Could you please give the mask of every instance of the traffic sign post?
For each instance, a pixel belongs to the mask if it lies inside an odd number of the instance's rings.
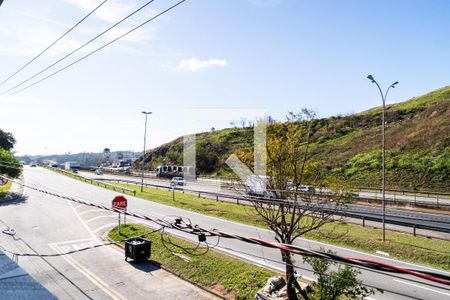
[[[121,196],[116,196],[112,201],[112,208],[118,210],[118,231],[120,235],[120,225],[121,227],[120,219],[120,215],[121,215],[120,211],[126,211],[127,207],[127,199],[123,196],[119,195]],[[126,216],[124,213],[124,224],[126,224]]]

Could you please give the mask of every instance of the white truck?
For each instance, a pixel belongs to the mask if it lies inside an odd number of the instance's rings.
[[[267,179],[254,175],[250,175],[252,176],[248,176],[245,182],[245,186],[246,194],[252,196],[267,198],[278,198],[276,192],[269,189],[268,188],[267,183]]]
[[[65,162],[65,170],[70,171],[74,171],[72,172],[77,173],[79,168],[80,167],[78,163],[73,161],[68,161],[70,162]]]

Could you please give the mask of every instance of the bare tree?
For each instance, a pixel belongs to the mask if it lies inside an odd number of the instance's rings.
[[[241,118],[239,122],[242,128],[245,128],[247,123],[247,119],[245,118]]]
[[[272,190],[270,195],[276,195],[277,199],[264,199],[246,196],[253,205],[256,211],[275,234],[275,238],[279,243],[291,244],[299,237],[335,220],[335,213],[349,198],[350,193],[340,187],[338,181],[329,177],[321,178],[319,165],[310,158],[310,151],[311,121],[315,115],[310,111],[304,110],[298,114],[289,114],[288,123],[275,123],[268,128],[267,137],[267,186]],[[295,279],[295,272],[291,253],[281,249],[281,254],[286,267],[285,273],[287,284],[288,299],[298,299],[297,292],[306,300],[308,296]],[[305,182],[314,187],[305,187]]]

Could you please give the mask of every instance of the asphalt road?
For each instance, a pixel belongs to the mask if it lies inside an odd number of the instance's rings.
[[[215,299],[212,295],[164,270],[149,264],[134,264],[124,262],[124,251],[115,246],[106,246],[58,257],[19,257],[19,265],[57,297],[63,299]],[[25,188],[24,198],[0,204],[0,230],[10,227],[16,230],[16,240],[10,236],[0,233],[0,245],[6,249],[19,253],[31,253],[50,254],[69,251],[103,243],[100,236],[117,221],[117,216],[104,211],[94,210],[90,206],[81,205]],[[26,168],[24,170],[26,184],[54,191],[63,191],[68,194],[79,195],[78,191],[85,188],[79,183],[41,168]],[[87,189],[82,195],[95,201],[99,198],[104,199],[111,197],[101,190]]]
[[[18,229],[18,234],[39,252],[47,252],[51,249],[71,249],[73,240],[79,246],[80,240],[89,240],[99,236],[117,223],[117,215],[82,205],[71,205],[65,200],[26,189],[27,200],[14,206],[1,207],[1,220]],[[95,253],[89,251],[51,260],[63,274],[73,280],[80,279],[81,290],[92,292],[97,299],[104,295],[103,290],[79,274],[67,260],[75,260],[75,264],[81,265],[88,274],[98,277],[112,290],[127,298],[134,298],[136,294],[150,288],[151,282],[128,282],[133,277],[123,278],[116,278],[120,272],[116,271],[129,265],[123,261],[123,256],[109,247],[97,249],[103,252]],[[362,270],[360,277],[365,284],[383,289],[385,294],[377,294],[371,298],[380,299],[450,299],[450,287],[437,284],[430,285],[407,276],[394,276]],[[204,227],[217,228],[241,235],[257,237],[268,240],[273,240],[273,234],[268,230],[204,215],[126,195],[129,201],[129,210],[159,217],[166,216],[182,216]],[[110,206],[112,199],[117,193],[72,179],[42,168],[24,168],[26,184]],[[218,248],[259,264],[282,270],[283,266],[279,251],[228,239],[221,239]],[[296,244],[313,249],[330,249],[343,256],[373,259],[404,267],[426,269],[430,268],[393,260],[380,255],[370,254],[299,238]],[[66,291],[66,289],[76,293],[76,289],[61,278],[50,284],[46,271],[41,272],[35,277],[46,286],[61,284],[52,290]],[[313,277],[310,267],[302,262],[301,257],[296,257],[296,263],[299,274],[309,278]],[[121,257],[114,261],[106,258],[110,257]],[[185,235],[185,237],[195,240],[195,236]],[[436,272],[450,273],[432,269]]]
[[[396,209],[388,207],[386,210],[386,222],[389,224],[399,225],[406,224],[410,227],[417,226],[417,228],[423,227],[424,228],[434,228],[438,229],[442,232],[450,233],[450,215],[429,213],[402,209]],[[378,221],[381,222],[382,208],[377,206],[372,206],[357,204],[352,204],[347,207],[341,209],[343,214],[351,218],[362,219],[363,216],[366,220]],[[195,182],[189,182],[187,188],[193,190],[215,193],[215,192],[225,194],[232,196],[241,197],[241,195],[235,191],[226,189],[220,189],[220,186],[206,182],[200,181]],[[139,181],[139,178],[122,175],[113,175],[111,174],[97,175],[91,172],[79,172],[79,175],[92,179],[106,179],[110,178],[115,179]],[[146,183],[169,187],[170,187],[170,181],[166,180],[145,178],[144,181]]]
[[[396,191],[387,190],[384,197],[388,200],[409,202],[413,203],[418,202],[424,202],[433,205],[439,204],[450,205],[450,196],[446,195],[441,195],[427,194],[427,192],[409,193],[404,193]],[[373,190],[363,190],[355,192],[358,196],[362,198],[379,199],[382,197],[381,190],[377,191]],[[199,177],[198,182],[202,185],[220,185],[221,182],[229,182],[229,180],[224,180],[209,178],[205,178]],[[132,172],[134,178],[139,177],[140,173]],[[155,176],[155,173],[144,173],[148,176]]]

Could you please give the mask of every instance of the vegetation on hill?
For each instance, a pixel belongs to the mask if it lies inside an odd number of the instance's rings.
[[[386,119],[387,123],[386,136],[387,158],[387,186],[391,188],[450,191],[450,87],[445,87],[422,96],[413,98],[407,101],[387,106]],[[312,120],[311,134],[313,158],[321,165],[323,172],[330,172],[356,186],[378,187],[380,183],[381,155],[381,106],[357,114]],[[233,174],[224,162],[229,155],[235,153],[242,157],[252,158],[253,128],[230,128],[197,134],[197,167],[200,174],[225,176]],[[145,160],[146,168],[153,169],[160,164],[182,164],[183,139],[179,138],[146,153]],[[297,126],[305,126],[300,122]]]
[[[75,161],[83,167],[94,167],[99,166],[107,157],[109,161],[117,159],[132,160],[135,156],[139,155],[137,153],[130,151],[110,151],[109,148],[104,148],[109,150],[106,154],[104,150],[103,152],[85,152],[73,154],[67,153],[69,154],[43,155],[26,155],[18,157],[21,161],[29,162],[36,161],[40,163],[44,163],[48,161],[52,161],[60,164],[69,161]]]

